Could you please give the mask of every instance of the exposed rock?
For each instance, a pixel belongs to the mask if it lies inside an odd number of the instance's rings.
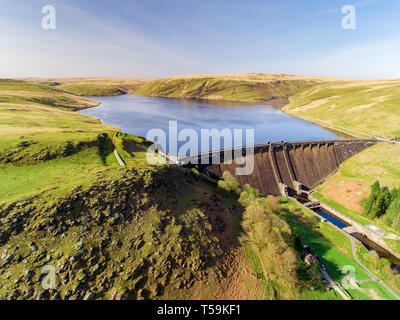
[[[37,246],[33,241],[30,245],[30,247],[33,252],[38,250],[38,247]]]

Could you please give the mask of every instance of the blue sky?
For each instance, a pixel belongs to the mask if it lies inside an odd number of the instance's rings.
[[[283,73],[361,78],[400,77],[400,0],[242,0],[116,0],[112,1],[66,0],[0,0],[0,77],[18,77],[91,76],[160,77],[183,74],[250,72]],[[342,17],[341,8],[345,5],[356,6],[357,30],[343,30],[341,24]],[[42,10],[43,5],[53,5],[56,9],[56,30],[45,30],[41,28]]]

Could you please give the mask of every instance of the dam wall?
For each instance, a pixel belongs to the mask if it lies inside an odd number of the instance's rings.
[[[186,157],[179,157],[179,162],[186,164],[197,164],[200,171],[207,174],[215,179],[221,179],[224,172],[227,171],[237,178],[239,184],[242,188],[247,184],[257,189],[261,194],[278,196],[285,195],[282,191],[285,187],[289,195],[298,192],[300,187],[307,191],[313,189],[334,172],[347,159],[367,148],[377,143],[377,140],[323,140],[319,141],[309,141],[268,143],[264,145],[258,145],[254,147],[254,169],[250,175],[238,175],[236,169],[246,166],[240,161],[248,161],[252,155],[247,153],[245,147],[199,154]]]

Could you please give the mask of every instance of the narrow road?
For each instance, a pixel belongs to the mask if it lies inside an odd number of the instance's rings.
[[[330,286],[345,300],[351,300],[351,299],[348,294],[347,294],[336,284],[325,270],[323,270],[322,273],[324,278],[328,281]]]
[[[114,153],[113,151],[115,157],[117,161],[120,166],[125,166],[125,165],[124,161],[123,161],[118,153],[115,145],[115,141],[114,140],[117,134],[117,132],[115,132],[112,140],[113,145],[114,149]]]
[[[116,149],[114,147],[114,155],[116,159],[120,166],[125,166],[125,164],[121,158],[120,157]]]

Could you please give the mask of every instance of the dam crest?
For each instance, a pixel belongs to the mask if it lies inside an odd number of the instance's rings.
[[[241,188],[247,184],[256,189],[263,195],[288,196],[311,190],[318,186],[328,177],[334,173],[344,161],[371,146],[375,145],[378,141],[373,139],[367,140],[322,140],[290,142],[283,141],[254,146],[254,152],[251,156],[246,154],[246,147],[206,152],[177,158],[179,163],[187,163],[192,167],[191,163],[198,163],[198,170],[214,179],[221,179],[224,172],[228,171],[236,178]],[[237,175],[236,170],[239,166],[236,161],[224,161],[224,154],[230,151],[237,153],[243,158],[239,163],[246,163],[246,157],[254,156],[254,171],[248,175]],[[218,164],[213,164],[212,160],[218,156],[220,160]]]

